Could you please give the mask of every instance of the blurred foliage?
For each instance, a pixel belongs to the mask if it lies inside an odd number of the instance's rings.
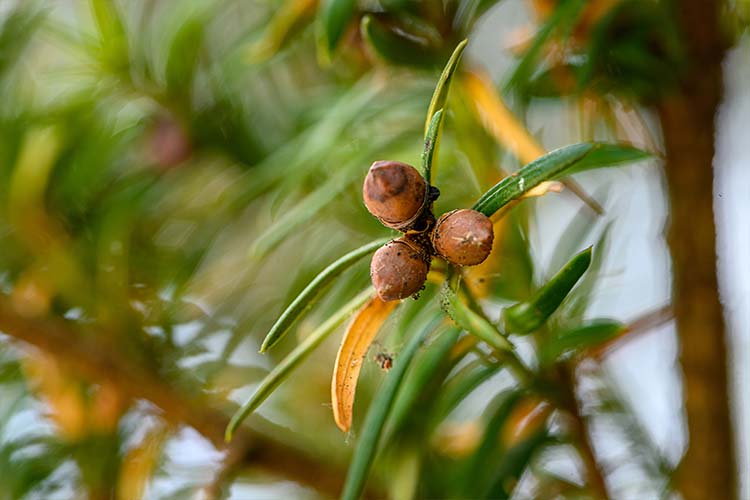
[[[264,463],[221,461],[205,450],[207,444],[178,425],[188,417],[199,431],[205,409],[228,418],[279,361],[319,325],[321,350],[280,387],[247,425],[273,442],[312,458],[343,479],[353,449],[335,426],[327,406],[335,341],[325,341],[346,303],[369,284],[366,259],[354,262],[333,281],[308,314],[285,326],[289,333],[265,358],[255,353],[277,317],[321,271],[344,253],[391,234],[370,217],[360,200],[360,185],[372,160],[393,159],[419,164],[429,100],[446,60],[497,2],[490,0],[311,0],[67,1],[6,1],[0,11],[0,261],[0,391],[0,498],[183,498],[202,489],[207,495],[227,495],[233,478],[263,486],[285,475],[282,467],[266,477]],[[464,316],[499,335],[501,308],[536,298],[550,277],[579,250],[594,245],[593,259],[582,280],[521,337],[509,337],[526,348],[513,362],[463,330],[438,324],[440,285],[430,280],[418,301],[404,301],[383,327],[374,349],[395,352],[395,371],[388,376],[367,355],[358,388],[354,421],[355,441],[368,440],[370,449],[356,463],[361,475],[373,464],[367,494],[397,498],[581,498],[593,495],[585,470],[566,475],[551,466],[553,453],[576,465],[579,441],[559,372],[620,335],[625,328],[618,320],[590,318],[586,307],[599,288],[607,231],[606,221],[567,228],[548,267],[536,260],[529,235],[537,205],[526,201],[497,217],[495,250],[486,264],[464,272],[453,288]],[[530,2],[539,30],[526,41],[503,94],[520,114],[533,98],[584,96],[607,108],[617,99],[654,99],[668,90],[681,66],[681,41],[660,1],[539,1]],[[478,69],[468,64],[456,74],[445,107],[439,165],[431,174],[442,192],[437,211],[469,206],[524,159],[475,112],[477,97],[465,77]],[[671,469],[602,369],[586,365],[593,387],[585,418],[615,422],[619,440],[630,448],[625,462],[640,472],[639,491],[648,496],[668,490]],[[627,140],[612,126],[598,140]],[[448,273],[436,262],[433,273]]]

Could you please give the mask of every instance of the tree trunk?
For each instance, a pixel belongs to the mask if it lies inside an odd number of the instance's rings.
[[[713,160],[715,152],[715,116],[722,92],[721,65],[724,49],[719,23],[720,2],[701,0],[684,0],[675,4],[674,14],[686,42],[688,67],[678,92],[663,101],[659,107],[667,158],[665,167],[671,199],[670,224],[668,238],[673,262],[673,289],[674,311],[681,348],[681,360],[684,377],[685,404],[689,433],[689,446],[678,471],[676,486],[687,500],[729,499],[736,498],[736,476],[727,383],[726,348],[723,313],[718,294],[716,271],[716,244],[713,205]]]

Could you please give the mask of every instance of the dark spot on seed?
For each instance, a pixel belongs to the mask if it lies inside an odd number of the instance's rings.
[[[408,185],[408,180],[404,171],[400,168],[382,168],[373,170],[371,178],[372,182],[368,182],[366,187],[368,196],[378,201],[382,202],[401,193],[407,189]]]

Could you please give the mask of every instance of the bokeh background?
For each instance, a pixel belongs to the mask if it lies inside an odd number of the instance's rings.
[[[433,285],[392,315],[366,359],[358,391],[354,432],[343,436],[330,417],[330,378],[342,326],[247,421],[240,439],[224,444],[224,425],[265,376],[295,345],[369,282],[367,258],[345,273],[275,350],[260,356],[258,346],[280,312],[320,270],[345,252],[390,233],[368,214],[361,201],[361,183],[372,161],[388,158],[419,165],[425,114],[441,68],[460,39],[470,39],[449,99],[435,182],[442,191],[435,212],[470,206],[490,185],[544,151],[587,140],[625,141],[654,154],[651,159],[623,167],[576,174],[574,187],[525,201],[508,216],[495,266],[484,275],[492,284],[481,305],[495,319],[504,305],[523,298],[579,250],[595,244],[598,268],[580,292],[584,318],[610,318],[643,326],[609,346],[595,359],[577,360],[577,395],[610,498],[748,498],[749,451],[750,245],[750,154],[746,145],[750,105],[749,2],[471,0],[323,2],[314,1],[1,0],[0,5],[0,499],[137,498],[330,498],[338,495],[368,403],[387,375],[372,358],[376,352],[398,353],[409,333],[439,305]],[[674,274],[693,272],[673,265],[667,233],[671,219],[669,161],[665,108],[687,88],[710,94],[700,75],[721,74],[715,130],[705,119],[693,129],[716,148],[712,163],[706,161],[708,204],[696,202],[696,233],[705,219],[715,223],[717,287],[705,297],[707,311],[719,295],[725,324],[705,331],[727,356],[697,373],[727,373],[715,396],[732,418],[712,421],[728,441],[691,437],[685,406],[685,366],[680,363],[681,342],[672,309]],[[445,413],[431,433],[415,431],[438,410],[424,402],[378,458],[366,494],[374,498],[461,496],[441,488],[440,478],[480,444],[490,399],[514,381],[499,367]],[[526,458],[511,489],[511,498],[594,498],[576,453],[560,441]],[[730,479],[712,496],[685,487],[675,470],[692,443],[714,442],[709,460]],[[690,31],[694,9],[716,10],[716,50],[695,50],[712,35]],[[335,44],[324,37],[327,8],[338,3],[352,6]],[[533,342],[517,339],[523,359],[533,360]],[[483,358],[480,351],[465,359],[467,366]],[[561,424],[552,417],[546,425],[554,432]]]

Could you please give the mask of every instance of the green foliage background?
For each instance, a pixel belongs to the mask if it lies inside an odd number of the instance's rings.
[[[394,383],[368,356],[358,388],[353,436],[342,436],[330,417],[330,375],[339,336],[333,335],[247,421],[242,435],[225,448],[223,426],[266,374],[308,334],[370,283],[366,257],[342,274],[280,344],[263,357],[256,352],[276,317],[323,268],[348,251],[391,234],[368,214],[361,201],[361,183],[372,161],[392,158],[419,166],[425,117],[441,68],[459,41],[470,35],[494,1],[231,1],[6,1],[0,37],[0,330],[6,333],[0,345],[0,498],[185,498],[199,491],[211,497],[253,498],[257,495],[313,497],[338,496],[370,405]],[[599,290],[609,226],[617,213],[595,218],[584,205],[556,243],[550,262],[541,262],[531,243],[536,203],[527,200],[506,213],[495,251],[497,269],[468,284],[484,290],[469,309],[503,330],[502,308],[528,299],[581,248],[595,247],[590,268],[548,322],[533,327],[531,337],[511,336],[536,382],[522,385],[502,357],[481,342],[462,352],[468,333],[438,323],[440,286],[430,282],[418,301],[406,300],[386,324],[373,351],[393,352],[403,381],[394,394],[365,495],[398,498],[584,498],[601,496],[586,473],[588,440],[575,425],[585,420],[612,427],[609,438],[622,445],[621,467],[628,468],[632,481],[611,492],[614,497],[656,498],[671,491],[672,463],[656,448],[606,372],[594,360],[584,366],[588,390],[581,416],[573,381],[579,354],[621,334],[626,319],[591,318],[586,309]],[[658,2],[622,0],[580,35],[583,3],[570,0],[541,20],[500,92],[521,118],[535,98],[575,99],[591,91],[621,102],[650,101],[669,91],[683,64],[679,38]],[[441,190],[435,213],[469,206],[507,173],[526,163],[484,128],[465,86],[452,86],[433,181]],[[605,111],[591,123],[591,139],[620,140]],[[530,408],[545,414],[542,423],[513,439],[507,437]],[[413,369],[400,372],[399,355],[414,354]],[[574,472],[562,476],[550,463],[570,463]],[[538,405],[543,398],[562,402],[554,412]],[[557,71],[565,71],[573,83],[559,86]]]

